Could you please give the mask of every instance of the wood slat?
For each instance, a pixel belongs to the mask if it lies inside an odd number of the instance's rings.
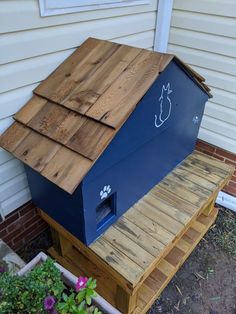
[[[96,159],[106,147],[108,142],[113,138],[115,130],[100,123],[85,117],[57,104],[45,100],[41,102],[41,97],[35,96],[32,102],[29,103],[23,110],[23,111],[28,113],[26,117],[21,120],[22,114],[20,114],[15,118],[22,122],[26,122],[29,127],[42,134],[80,154],[92,160]],[[39,100],[39,106],[35,105],[36,110],[31,109],[36,102],[35,97]],[[40,108],[40,111],[36,109]]]
[[[89,38],[68,58],[45,80],[34,90],[34,93],[56,102],[62,102],[70,93],[74,88],[80,79],[86,75],[89,75],[90,71],[100,62],[98,62],[104,52],[104,48],[107,47],[106,51],[113,46],[110,44],[104,44],[99,39]],[[91,65],[88,64],[88,60],[91,60]],[[105,47],[99,52],[101,46]]]
[[[2,147],[11,153],[17,148],[27,135],[29,135],[30,131],[28,128],[21,124],[17,122],[15,122],[1,135],[0,140],[0,146]]]
[[[166,63],[166,56],[164,57],[160,54],[144,50],[130,63],[130,64],[127,68],[96,102],[86,113],[86,115],[94,119],[99,120],[106,124],[116,128],[120,127],[122,123],[126,120],[138,102],[148,89],[157,77],[163,66],[163,62]]]
[[[203,160],[200,157],[199,159],[199,155],[195,153],[194,155],[190,155],[187,161],[191,165],[193,165],[205,171],[210,174],[213,173],[223,179],[225,179],[225,178],[228,173],[228,171],[224,170],[222,165],[222,168],[219,168],[213,165],[211,160],[210,162],[209,159]]]
[[[117,229],[129,238],[134,241],[141,247],[143,248],[152,255],[155,256],[159,256],[162,251],[164,248],[164,244],[160,242],[156,239],[151,236],[142,229],[123,216],[118,220],[114,226]]]
[[[28,124],[31,119],[37,115],[40,110],[44,107],[47,102],[47,100],[43,98],[36,95],[32,95],[34,96],[14,115],[14,119],[24,124]]]
[[[14,151],[14,156],[16,157],[37,171],[41,171],[47,164],[55,154],[56,154],[60,147],[60,145],[33,131],[31,131]]]
[[[130,281],[131,282],[136,283],[140,277],[140,276],[143,272],[143,269],[137,264],[131,260],[124,254],[122,253],[111,245],[110,243],[106,241],[102,238],[101,238],[97,240],[95,244],[91,244],[90,247],[98,256],[104,260],[120,274],[126,278],[128,277]]]
[[[154,261],[155,257],[149,253],[135,242],[129,238],[124,234],[117,229],[111,226],[103,235],[103,239],[110,243],[110,245],[118,250],[124,254],[131,260],[138,264],[141,268],[145,269]],[[112,251],[109,253],[112,254]]]
[[[63,102],[65,106],[76,111],[84,114],[96,101],[111,85],[114,81],[126,68],[133,59],[140,53],[141,49],[131,47],[123,45],[119,47],[117,44],[117,49],[101,66],[97,68],[93,75],[87,76],[79,82],[79,83],[72,92]]]
[[[188,180],[196,183],[200,186],[211,191],[215,191],[217,188],[217,184],[213,183],[214,182],[209,181],[207,177],[204,178],[199,175],[186,170],[182,165],[178,165],[178,167],[174,169],[174,173],[176,173],[182,176]]]
[[[106,147],[113,137],[115,132],[112,128],[106,126],[91,119],[87,119],[86,121],[79,129],[71,138],[66,144],[66,146],[79,153],[92,160],[96,160]]]
[[[126,218],[142,229],[147,233],[156,239],[163,244],[166,245],[172,241],[174,237],[174,234],[170,232],[157,223],[153,221],[139,211],[138,211],[133,207],[130,209],[124,214],[125,218]]]
[[[172,182],[172,180],[165,179],[160,183],[160,187],[178,195],[180,197],[192,204],[198,207],[201,207],[204,203],[206,201],[206,197],[200,196],[191,191],[186,188],[181,184]]]
[[[224,176],[228,174],[232,169],[231,165],[229,165],[225,163],[223,163],[217,159],[211,156],[207,156],[204,154],[200,152],[195,151],[193,155],[194,157],[195,158],[204,162],[205,163],[209,164],[221,170],[224,174]]]
[[[137,210],[150,219],[154,222],[158,223],[160,225],[168,231],[174,234],[176,234],[183,228],[183,224],[177,221],[171,217],[160,211],[151,201],[149,202],[147,201],[147,197],[137,202],[134,206]]]
[[[205,198],[205,200],[207,200],[211,194],[212,192],[205,188],[200,186],[197,182],[193,182],[189,180],[185,177],[178,173],[173,171],[169,174],[168,174],[164,180],[164,181],[168,181],[168,183],[172,182],[173,184],[177,185],[179,184],[188,190],[201,197]]]
[[[181,167],[183,167],[189,172],[197,175],[203,178],[207,178],[211,183],[214,183],[219,186],[220,185],[222,181],[222,177],[219,176],[214,173],[208,168],[209,169],[204,168],[200,168],[195,164],[194,164],[187,158],[181,163]]]
[[[177,209],[182,212],[182,211],[185,212],[191,216],[192,215],[199,209],[198,207],[179,197],[171,191],[165,190],[167,189],[162,188],[158,185],[151,190],[152,195],[153,194],[159,199],[173,206]]]
[[[40,133],[45,135],[53,140],[65,145],[87,120],[86,118],[61,106],[54,103],[48,101],[34,117],[28,122],[28,126]]]
[[[44,168],[41,174],[54,183],[59,186],[63,189],[72,194],[78,185],[78,182],[82,181],[83,177],[87,174],[88,170],[92,166],[92,162],[80,155],[70,150],[65,147],[61,147],[56,154],[48,163]]]

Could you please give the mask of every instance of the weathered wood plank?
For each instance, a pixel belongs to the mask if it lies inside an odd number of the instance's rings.
[[[115,130],[91,119],[87,119],[87,120],[71,138],[66,144],[66,146],[79,153],[92,160],[94,160],[98,158],[114,135]]]
[[[123,45],[122,46],[118,46],[118,48],[96,71],[92,76],[86,76],[84,80],[79,83],[68,97],[64,100],[63,104],[72,109],[76,111],[84,114],[96,101],[114,81],[126,68],[133,59],[140,53],[141,49],[131,47]]]
[[[0,146],[11,153],[17,148],[27,135],[31,132],[30,129],[29,129],[23,125],[17,122],[15,122],[1,135],[0,140]]]
[[[64,98],[63,96],[70,92],[74,87],[76,83],[73,78],[71,78],[73,72],[77,72],[80,67],[91,57],[91,53],[93,53],[93,48],[97,52],[99,45],[100,41],[94,38],[90,38],[82,44],[78,49],[57,68],[53,73],[49,75],[47,79],[42,82],[34,91],[35,94],[40,95],[50,100],[57,101]],[[65,87],[60,92],[60,90],[65,84]]]
[[[136,105],[137,103],[145,93],[153,82],[155,81],[162,66],[163,59],[161,55],[156,53],[150,52],[143,50],[130,64],[127,68],[95,103],[86,113],[86,115],[102,122],[115,128],[118,128],[125,121]]]
[[[33,131],[31,131],[29,135],[25,138],[15,150],[14,155],[19,159],[34,169],[40,172],[47,164],[55,154],[56,154],[60,147],[60,145],[41,135]]]
[[[154,256],[159,256],[162,251],[165,247],[163,243],[160,242],[142,229],[123,216],[115,223],[114,227],[123,233],[129,238],[134,241],[141,247]]]
[[[89,245],[93,252],[94,252],[100,257],[104,260],[120,274],[124,276],[124,277],[134,284],[138,281],[143,272],[143,268],[142,268],[137,264],[131,260],[125,255],[120,251],[113,247],[110,243],[106,241],[102,238],[101,238],[96,241],[96,243]]]
[[[192,215],[199,209],[199,207],[192,204],[185,200],[184,200],[177,195],[172,192],[160,187],[161,186],[157,185],[151,191],[152,195],[153,194],[159,199],[173,206],[177,209],[182,212],[182,211],[185,212],[191,216]]]
[[[174,169],[174,173],[176,173],[180,175],[190,181],[196,183],[200,186],[213,192],[214,191],[217,189],[217,184],[213,183],[214,182],[209,181],[207,177],[204,178],[199,175],[195,174],[194,173],[187,170],[187,169],[180,165]]]
[[[192,157],[193,157],[204,162],[213,166],[223,171],[224,171],[224,175],[226,175],[231,171],[232,167],[231,165],[224,163],[223,163],[217,159],[211,156],[207,156],[204,154],[200,152],[195,151],[192,155]]]
[[[219,168],[213,165],[211,161],[208,160],[210,159],[206,159],[206,161],[199,158],[196,154],[194,154],[189,156],[189,157],[187,161],[188,163],[206,171],[206,172],[210,174],[213,173],[218,176],[224,179],[228,173],[228,171],[224,170],[222,166],[222,168]]]
[[[83,177],[85,176],[88,171],[88,169],[92,166],[92,162],[86,158],[70,150],[65,147],[61,147],[56,154],[48,163],[41,172],[41,174],[59,186],[63,189],[72,194],[78,185],[78,182],[82,181]]]
[[[184,224],[185,225],[189,220],[191,216],[190,215],[190,214],[185,211],[177,209],[175,207],[168,203],[160,199],[156,195],[155,191],[153,190],[151,190],[148,196],[149,202],[151,202],[157,209],[171,217],[182,224]]]
[[[14,115],[14,119],[24,124],[28,124],[28,123],[32,118],[36,116],[39,111],[44,107],[47,102],[47,100],[43,98],[36,95],[34,95],[23,107],[23,108]]]
[[[147,202],[147,197],[145,197],[134,205],[135,210],[136,209],[144,215],[154,222],[158,223],[160,225],[165,229],[170,232],[176,235],[183,228],[183,224],[177,221],[171,217],[160,211],[155,207],[154,203],[153,203],[150,198]]]
[[[174,238],[174,234],[170,232],[160,225],[146,216],[141,213],[141,211],[139,211],[135,208],[133,207],[130,209],[124,214],[125,218],[126,218],[142,229],[160,242],[164,244],[164,245],[168,245]]]
[[[187,170],[187,171],[197,175],[203,178],[208,178],[206,179],[213,183],[214,183],[219,186],[220,185],[222,181],[222,177],[221,177],[214,173],[208,168],[208,169],[199,167],[195,164],[194,164],[187,158],[181,163],[181,167],[182,167]]]
[[[212,192],[205,188],[200,186],[197,182],[194,182],[190,181],[186,178],[180,174],[177,174],[179,173],[173,171],[165,177],[164,181],[167,181],[172,183],[173,184],[179,185],[179,184],[188,190],[206,199],[208,199]]]
[[[155,259],[155,257],[149,253],[144,249],[117,229],[112,226],[104,233],[103,238],[105,240],[111,244],[111,246],[115,248],[127,256],[125,257],[127,258],[138,264],[141,268],[146,269],[152,264]]]
[[[62,144],[66,144],[70,139],[82,125],[86,122],[86,118],[61,106],[54,103],[48,101],[38,113],[28,122],[28,126],[42,134],[43,134],[52,139]]]
[[[194,205],[198,207],[201,207],[207,199],[206,197],[197,195],[186,188],[181,184],[177,184],[165,178],[164,180],[160,182],[159,186],[163,188],[164,189],[168,190],[168,191],[178,195],[180,197]]]

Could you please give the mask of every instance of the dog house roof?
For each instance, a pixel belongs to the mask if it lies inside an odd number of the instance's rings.
[[[14,116],[15,122],[0,138],[0,145],[15,156],[67,192],[72,194],[89,170],[106,148],[129,116],[135,109],[137,104],[147,91],[158,76],[170,62],[173,58],[199,87],[210,96],[209,88],[203,83],[205,79],[173,55],[154,52],[143,49],[136,48],[107,41],[89,38],[44,81],[35,89],[32,99]]]

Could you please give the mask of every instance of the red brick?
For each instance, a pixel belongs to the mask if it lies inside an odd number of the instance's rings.
[[[223,190],[225,192],[231,194],[231,195],[236,196],[236,189],[231,187],[227,185]]]
[[[213,157],[218,159],[222,161],[226,160],[225,159],[225,158],[216,154],[213,154]]]
[[[24,215],[28,212],[36,208],[36,206],[31,202],[29,202],[27,203],[20,208],[19,213],[20,216]]]
[[[26,244],[26,240],[24,239],[19,240],[17,243],[12,243],[11,248],[16,251],[20,249]]]
[[[18,212],[14,212],[14,213],[9,215],[1,224],[0,222],[0,229],[3,229],[10,224],[18,219],[19,215],[18,216]]]
[[[215,150],[216,148],[212,145],[202,141],[198,140],[196,144],[196,147],[199,148],[206,150],[204,151],[213,152],[211,153],[215,152]]]
[[[225,158],[225,163],[230,164],[236,167],[236,162],[226,159]]]
[[[8,234],[6,229],[4,229],[0,231],[0,238],[3,238],[7,236],[7,234]]]
[[[37,215],[37,216],[32,217],[30,220],[25,223],[23,227],[24,227],[25,231],[26,230],[30,227],[33,225],[31,224],[35,225],[37,224],[38,226],[39,221],[43,220]]]
[[[236,182],[234,182],[230,181],[228,184],[228,186],[236,189]]]
[[[224,150],[220,148],[216,148],[216,153],[219,155],[224,156],[224,157],[236,162],[236,155],[230,152]]]
[[[236,176],[234,175],[232,176],[230,181],[235,182],[236,182]]]
[[[44,231],[48,228],[48,226],[42,225],[43,226],[38,226],[30,233],[26,236],[26,241],[30,241],[37,237],[38,236]]]

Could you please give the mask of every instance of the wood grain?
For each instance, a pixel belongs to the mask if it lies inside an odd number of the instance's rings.
[[[86,113],[86,115],[102,122],[115,128],[120,127],[122,123],[126,120],[135,107],[138,102],[158,76],[162,60],[159,54],[149,51],[143,50],[130,64],[127,68],[95,103]]]
[[[33,131],[31,131],[14,151],[14,156],[15,156],[22,161],[34,169],[39,172],[43,169],[55,154],[56,154],[60,147],[60,145],[41,135]]]
[[[14,115],[14,119],[24,124],[28,124],[29,121],[44,107],[47,102],[47,100],[43,98],[36,95],[32,95],[34,96]]]
[[[111,128],[95,121],[88,119],[71,138],[66,144],[66,146],[88,158],[94,160],[99,157],[99,156],[107,146],[109,142],[110,142],[114,135],[115,131]]]
[[[117,48],[112,55],[101,64],[92,75],[86,76],[84,80],[79,83],[72,92],[63,102],[65,106],[76,111],[84,114],[96,101],[106,90],[115,80],[127,67],[132,60],[140,53],[141,49],[131,47],[123,45],[119,47],[117,44]]]
[[[17,122],[15,122],[1,135],[0,140],[0,146],[4,148],[6,150],[11,153],[15,152],[14,151],[21,143],[28,134],[29,136],[30,131],[28,128],[21,124]]]
[[[78,182],[81,182],[86,174],[92,165],[91,161],[86,158],[62,146],[58,151],[54,157],[50,160],[41,173],[41,174],[54,183],[59,186],[63,189],[72,194],[78,185]]]

